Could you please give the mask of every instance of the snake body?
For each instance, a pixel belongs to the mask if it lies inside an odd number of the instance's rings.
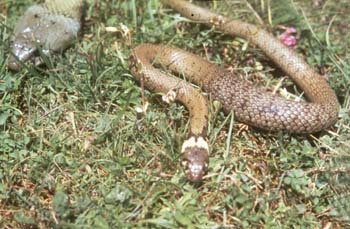
[[[335,94],[324,77],[315,72],[300,56],[286,47],[270,34],[264,30],[254,25],[225,17],[182,0],[162,0],[162,2],[192,20],[221,30],[230,35],[243,37],[251,43],[257,46],[287,74],[292,78],[305,93],[310,102],[298,102],[282,98],[255,87],[249,82],[241,81],[232,73],[209,62],[191,53],[164,45],[142,44],[135,48],[131,57],[130,72],[150,90],[163,93],[167,101],[176,100],[184,104],[190,112],[190,129],[188,137],[182,145],[183,161],[187,177],[191,181],[195,182],[200,181],[207,171],[209,160],[209,148],[206,139],[208,120],[208,108],[207,99],[187,82],[164,72],[155,67],[155,63],[175,72],[182,74],[191,81],[203,87],[203,89],[211,94],[212,98],[221,102],[226,113],[233,111],[236,119],[241,122],[263,129],[273,131],[284,131],[296,133],[310,133],[319,131],[328,127],[335,123],[339,110],[339,105]],[[84,0],[47,0],[44,4],[31,7],[19,21],[14,31],[12,50],[15,58],[10,58],[8,67],[17,71],[23,62],[34,61],[38,44],[47,52],[63,50],[75,39],[80,28],[84,4]]]
[[[253,44],[257,46],[285,72],[289,75],[298,86],[304,91],[310,102],[298,102],[282,98],[255,87],[249,82],[241,81],[233,74],[197,56],[182,50],[163,45],[143,44],[134,49],[133,63],[130,70],[138,80],[144,80],[145,86],[154,91],[165,93],[173,92],[175,98],[186,106],[190,113],[190,121],[191,125],[188,139],[184,143],[182,149],[184,165],[188,179],[192,181],[200,181],[206,172],[208,165],[208,145],[206,141],[207,117],[208,113],[207,102],[201,95],[186,82],[164,73],[152,64],[157,63],[166,68],[183,75],[191,81],[203,87],[205,91],[209,92],[214,99],[220,101],[226,114],[233,111],[236,120],[263,129],[271,131],[285,131],[293,133],[310,133],[317,132],[334,124],[338,116],[339,108],[337,97],[325,78],[317,73],[297,54],[285,46],[272,35],[257,26],[238,20],[233,20],[182,0],[163,0],[162,2],[194,21],[219,29],[230,35],[243,37]]]
[[[36,64],[40,63],[38,48],[39,46],[41,48],[43,53],[47,54],[50,52],[60,52],[67,48],[77,37],[81,27],[82,17],[85,3],[84,0],[46,0],[45,3],[29,7],[22,17],[18,21],[13,31],[11,50],[12,54],[8,62],[8,67],[13,70],[17,71],[20,70],[24,63],[32,62]]]

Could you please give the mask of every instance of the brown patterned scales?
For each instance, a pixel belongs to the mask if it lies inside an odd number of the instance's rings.
[[[205,24],[223,31],[230,35],[243,37],[257,46],[297,83],[300,88],[304,91],[310,102],[297,102],[273,95],[253,86],[250,82],[242,81],[229,72],[199,57],[185,51],[162,45],[142,44],[134,49],[133,62],[130,69],[134,76],[140,81],[143,76],[145,86],[151,90],[167,94],[170,90],[176,93],[175,99],[185,105],[190,113],[190,131],[188,139],[184,142],[182,147],[183,159],[188,179],[192,181],[200,181],[206,172],[208,164],[208,146],[206,139],[208,109],[206,99],[188,83],[171,75],[162,72],[153,66],[155,62],[175,72],[182,74],[191,81],[203,87],[205,91],[209,92],[214,99],[221,102],[226,113],[233,111],[236,119],[241,122],[266,130],[277,131],[285,131],[295,133],[310,133],[319,131],[333,125],[338,117],[339,105],[335,94],[324,77],[315,72],[302,58],[282,44],[268,32],[254,25],[225,17],[182,0],[162,0],[162,2],[194,21]]]

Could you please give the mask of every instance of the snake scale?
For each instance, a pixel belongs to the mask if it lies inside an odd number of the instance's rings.
[[[298,54],[286,47],[272,35],[261,28],[245,22],[228,18],[183,0],[162,0],[162,2],[191,20],[220,30],[230,35],[242,37],[259,48],[305,92],[309,102],[298,102],[286,99],[255,87],[250,82],[242,81],[232,73],[209,62],[200,57],[185,51],[165,45],[157,44],[142,44],[133,49],[130,64],[130,72],[151,91],[163,93],[169,102],[175,100],[184,104],[190,113],[190,131],[182,146],[183,162],[188,180],[195,182],[200,181],[207,172],[209,160],[209,150],[206,134],[208,122],[208,104],[207,99],[187,82],[160,70],[155,64],[161,65],[167,69],[184,75],[190,81],[202,86],[205,91],[209,93],[214,100],[220,101],[225,113],[234,112],[235,119],[246,124],[270,131],[284,131],[294,133],[311,133],[320,131],[334,124],[338,116],[339,108],[337,97],[325,78],[314,71]],[[24,61],[33,61],[38,43],[45,51],[62,51],[76,37],[80,28],[84,2],[80,0],[47,0],[44,4],[29,9],[18,23],[14,31],[12,47],[14,58],[10,59],[8,67],[17,71]],[[64,37],[53,42],[52,33]],[[51,26],[50,31],[46,28]]]

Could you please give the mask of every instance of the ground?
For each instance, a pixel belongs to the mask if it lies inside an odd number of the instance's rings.
[[[234,121],[232,115],[226,116],[211,102],[208,137],[211,150],[209,173],[202,184],[194,185],[186,181],[181,164],[181,145],[188,129],[188,111],[180,104],[165,105],[160,95],[146,90],[144,95],[150,105],[143,117],[137,117],[136,108],[142,106],[141,89],[128,70],[128,63],[132,48],[142,43],[164,43],[190,51],[237,72],[237,76],[292,99],[299,99],[300,91],[257,48],[241,38],[227,36],[220,32],[189,21],[156,0],[144,1],[127,0],[95,1],[89,0],[83,32],[79,40],[61,55],[46,58],[45,65],[37,67],[31,66],[18,72],[10,72],[5,65],[9,55],[10,35],[17,19],[34,1],[4,1],[0,3],[0,222],[2,228],[34,227],[49,228],[112,227],[193,228],[237,227],[250,228],[342,228],[350,225],[349,169],[350,133],[349,107],[350,45],[350,3],[346,0],[331,1],[321,0],[293,1],[237,0],[194,2],[231,17],[259,24],[277,36],[288,27],[296,27],[298,46],[295,51],[305,56],[309,64],[327,77],[339,100],[341,107],[337,124],[317,134],[297,135],[264,132]]]

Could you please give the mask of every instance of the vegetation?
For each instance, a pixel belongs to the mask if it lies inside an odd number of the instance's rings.
[[[165,105],[158,94],[144,91],[150,107],[142,118],[137,116],[136,108],[142,106],[141,89],[128,70],[128,59],[133,47],[146,42],[165,43],[197,53],[225,67],[232,67],[243,79],[254,81],[257,86],[273,89],[284,96],[299,99],[296,87],[257,49],[241,39],[227,36],[218,31],[190,22],[156,0],[144,1],[127,0],[89,1],[83,35],[73,46],[61,55],[46,58],[44,66],[26,68],[16,73],[7,70],[6,63],[9,53],[10,35],[17,19],[34,1],[17,1],[5,0],[0,2],[0,227],[5,228],[34,227],[79,228],[95,227],[100,228],[116,227],[189,228],[241,227],[245,228],[341,228],[350,226],[349,170],[350,156],[349,84],[350,68],[350,4],[348,0],[327,1],[323,0],[291,1],[240,0],[195,2],[232,17],[260,24],[277,35],[292,25],[298,32],[298,52],[304,55],[310,64],[327,76],[338,96],[341,107],[338,122],[330,129],[311,135],[294,135],[283,133],[267,133],[234,121],[232,116],[226,116],[212,103],[210,117],[209,140],[211,149],[209,174],[201,185],[187,183],[181,164],[180,148],[188,127],[188,111],[179,104]]]

